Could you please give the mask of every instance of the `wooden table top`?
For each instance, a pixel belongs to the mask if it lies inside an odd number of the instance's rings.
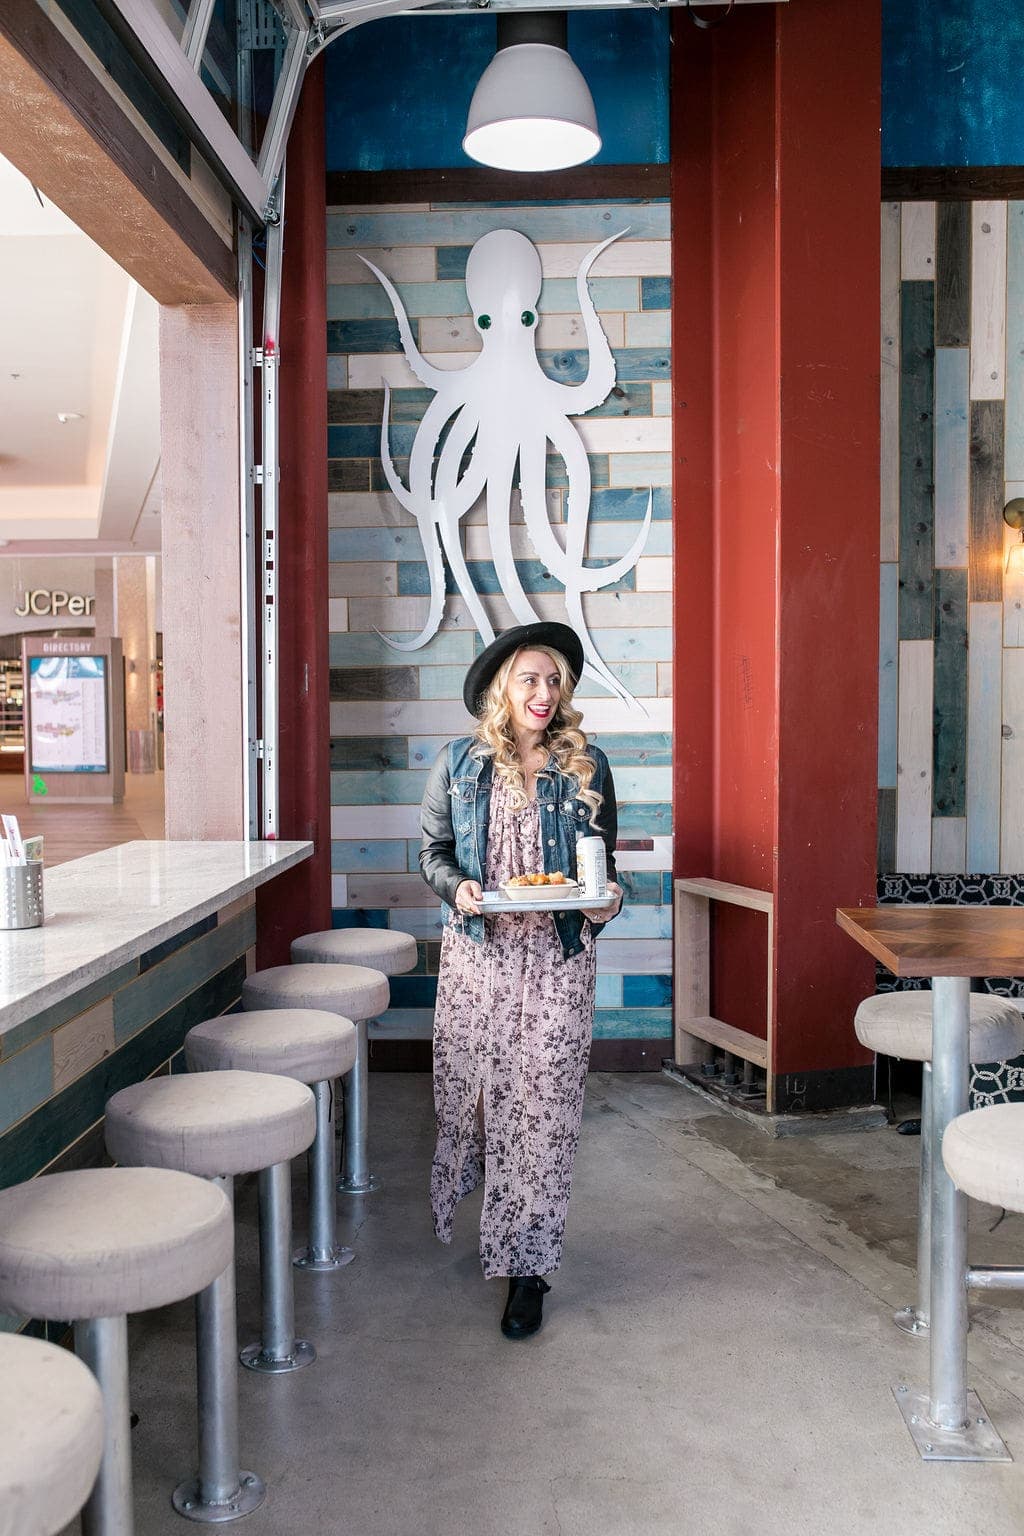
[[[963,977],[1024,976],[1024,907],[894,905],[859,909],[837,909],[836,918],[839,926],[899,977],[959,976]]]

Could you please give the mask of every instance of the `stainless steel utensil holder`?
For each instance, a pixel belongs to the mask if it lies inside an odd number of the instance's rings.
[[[42,925],[44,919],[43,904],[43,861],[35,861],[20,865],[0,866],[0,931],[35,927]]]

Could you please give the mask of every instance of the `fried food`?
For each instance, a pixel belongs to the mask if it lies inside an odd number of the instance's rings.
[[[512,887],[558,885],[562,885],[570,883],[564,873],[560,871],[556,871],[549,874],[544,872],[531,872],[523,875],[511,877],[505,884]]]

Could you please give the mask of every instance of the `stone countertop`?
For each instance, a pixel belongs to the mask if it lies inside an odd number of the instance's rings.
[[[44,871],[44,924],[36,929],[0,930],[0,1034],[66,998],[311,856],[312,843],[276,841],[187,842],[150,840],[126,843]]]

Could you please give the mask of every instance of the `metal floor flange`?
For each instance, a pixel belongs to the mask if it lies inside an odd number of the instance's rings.
[[[966,1400],[968,1423],[964,1430],[953,1430],[937,1427],[928,1420],[929,1396],[927,1391],[913,1389],[904,1383],[892,1387],[894,1398],[922,1459],[928,1461],[1012,1462],[1013,1459],[975,1391],[969,1389]]]

